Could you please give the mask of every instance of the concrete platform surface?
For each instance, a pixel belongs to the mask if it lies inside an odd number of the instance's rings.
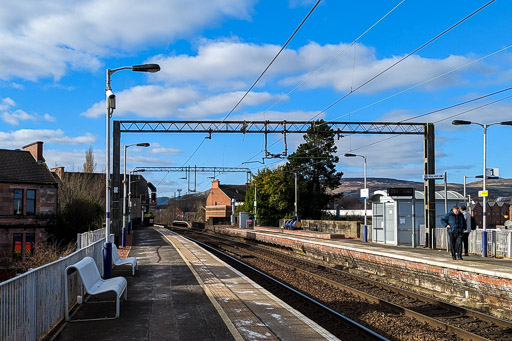
[[[114,269],[114,276],[123,275],[128,281],[128,300],[121,303],[121,316],[117,319],[66,323],[53,340],[305,340],[338,339],[234,269],[228,266],[217,258],[186,239],[166,229],[157,227],[145,227],[134,231],[133,243],[129,255],[137,257],[139,261],[139,269],[133,278],[129,268]],[[71,320],[94,318],[114,315],[115,307],[112,295],[92,299],[81,305]],[[97,302],[108,298],[111,302]]]

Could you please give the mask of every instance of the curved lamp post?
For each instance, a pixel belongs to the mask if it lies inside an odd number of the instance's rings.
[[[364,160],[364,187],[365,191],[366,192],[367,188],[367,160],[366,156],[362,155],[349,153],[345,153],[344,156],[347,157],[362,157]],[[363,241],[366,242],[368,241],[367,234],[367,199],[368,193],[366,193],[365,192],[364,202],[364,222],[363,237]]]
[[[129,230],[127,231],[126,226],[127,204],[127,199],[126,195],[127,189],[126,164],[126,161],[127,149],[132,146],[148,147],[151,145],[148,143],[136,143],[138,144],[133,144],[125,145],[124,148],[124,170],[123,175],[124,173],[123,180],[123,213],[122,236],[122,246],[125,247],[126,245],[126,237],[128,231],[128,235],[129,234]],[[129,184],[129,185],[131,189],[131,185]]]
[[[463,120],[455,120],[451,123],[456,126],[461,125],[472,125],[470,124],[478,125],[482,127],[484,132],[483,137],[483,174],[482,178],[483,182],[482,191],[486,191],[486,180],[487,176],[486,167],[487,128],[493,125],[505,125],[512,126],[512,121],[496,122],[488,124],[483,124],[475,122]],[[482,234],[482,257],[487,257],[487,234],[486,227],[487,229],[486,210],[486,196],[483,196],[483,216],[482,223],[483,227]]]
[[[106,234],[103,255],[104,277],[106,279],[111,278],[112,274],[112,245],[109,239],[110,235],[110,119],[116,106],[115,101],[115,96],[111,89],[110,82],[111,75],[118,71],[127,69],[138,72],[150,72],[152,73],[160,71],[160,66],[157,64],[144,64],[142,65],[137,65],[117,68],[115,69],[106,69],[106,89],[105,87],[106,95],[106,172],[105,170],[106,178]]]

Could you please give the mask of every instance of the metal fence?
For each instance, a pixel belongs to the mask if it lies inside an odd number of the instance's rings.
[[[88,246],[97,241],[101,240],[105,238],[106,228],[101,228],[103,229],[99,229],[83,233],[81,233],[77,234],[77,250]]]
[[[490,257],[512,257],[512,230],[504,229],[487,229],[487,237],[488,241],[487,246],[487,255]],[[469,236],[469,253],[476,254],[482,254],[482,230],[478,229],[471,232]],[[437,249],[447,249],[447,237],[448,239],[446,228],[436,228],[436,245]]]
[[[88,256],[94,259],[100,272],[103,273],[103,264],[102,259],[103,241],[101,239],[80,249],[69,255],[53,262],[29,271],[4,282],[0,283],[0,341],[8,341],[37,340],[43,336],[65,317],[65,309],[68,309],[76,303],[76,296],[84,294],[76,272],[69,275],[67,279],[69,284],[68,288],[70,300],[68,307],[64,307],[64,274],[67,267]]]

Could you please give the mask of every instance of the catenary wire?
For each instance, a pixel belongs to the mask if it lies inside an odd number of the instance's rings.
[[[342,54],[350,47],[354,45],[365,35],[378,24],[388,16],[406,0],[403,0],[399,3],[372,25],[368,28],[361,34],[337,54],[325,62],[319,67],[315,70],[307,75],[303,80],[287,93],[283,95],[274,103],[271,106],[261,113],[261,115],[264,115],[276,105],[289,96],[293,92],[296,90],[310,79],[318,72]]]
[[[354,89],[350,91],[312,117],[310,121],[314,119],[323,113],[327,111],[355,92],[371,82],[403,61],[433,42],[459,25],[473,16],[497,0],[491,0],[479,8],[457,22],[423,44],[394,63],[378,73]]]
[[[236,104],[228,113],[222,122],[224,122],[234,111],[246,97],[266,72],[286,47],[302,26],[319,4],[322,0],[318,0],[299,25],[278,52],[263,71],[251,86],[242,97]]]

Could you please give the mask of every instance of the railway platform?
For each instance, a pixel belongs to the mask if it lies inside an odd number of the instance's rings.
[[[52,339],[61,341],[68,340],[318,340],[338,340],[333,335],[237,271],[188,240],[166,229],[157,227],[144,227],[134,231],[132,243],[129,255],[137,257],[139,262],[139,268],[135,276],[131,276],[130,269],[114,269],[113,276],[124,275],[128,282],[128,300],[121,303],[121,314],[119,318],[106,320],[69,322],[62,325]],[[113,303],[90,299],[73,312],[72,320],[88,319],[113,314]]]
[[[484,311],[505,319],[512,320],[512,259],[483,258],[479,255],[470,255],[461,260],[452,260],[451,255],[445,250],[434,250],[422,247],[415,248],[364,242],[356,239],[339,239],[320,237],[302,232],[295,233],[291,230],[265,229],[256,230],[214,226],[209,229],[215,233],[275,245],[289,249],[312,258],[343,267],[360,274],[406,287],[431,295],[444,298],[449,302]]]

